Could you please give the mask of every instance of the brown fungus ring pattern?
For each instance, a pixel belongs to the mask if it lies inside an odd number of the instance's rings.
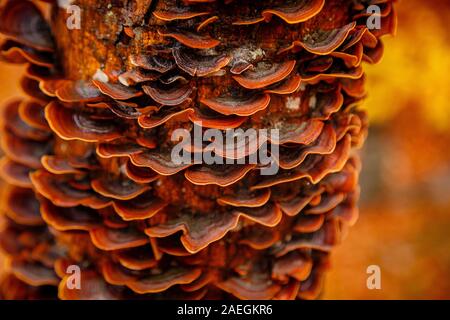
[[[0,295],[6,298],[115,299],[317,299],[329,264],[329,253],[357,218],[359,159],[356,150],[362,146],[367,133],[367,115],[358,107],[365,95],[362,62],[376,63],[384,52],[380,37],[395,31],[396,17],[392,0],[296,0],[238,1],[161,0],[115,1],[113,6],[103,6],[94,0],[75,1],[83,13],[80,30],[66,28],[67,12],[54,1],[46,0],[52,15],[44,15],[40,1],[6,1],[0,11],[0,31],[5,39],[0,45],[0,60],[27,65],[20,85],[27,97],[10,101],[2,108],[0,174],[7,184],[3,202],[6,227],[0,234],[0,244],[11,260],[9,274],[0,285]],[[280,137],[267,141],[280,149],[274,158],[280,169],[276,175],[260,175],[260,165],[244,163],[234,164],[176,163],[171,159],[172,133],[179,128],[192,132],[199,121],[206,129],[277,129]],[[71,265],[81,266],[82,290],[69,290],[67,269]],[[370,30],[366,24],[368,7],[374,3],[381,8],[381,28]],[[207,145],[185,147],[196,154],[209,152]],[[216,157],[229,158],[225,151],[218,151]],[[261,145],[243,154],[250,157]]]

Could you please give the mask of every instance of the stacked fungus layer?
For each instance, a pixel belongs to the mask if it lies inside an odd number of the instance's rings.
[[[2,108],[1,143],[4,152],[0,172],[7,184],[2,207],[7,225],[0,235],[0,244],[10,257],[9,275],[3,280],[0,290],[5,298],[117,299],[129,298],[166,299],[236,298],[243,299],[310,299],[318,297],[329,262],[329,253],[356,220],[360,164],[355,150],[362,146],[367,130],[367,115],[357,107],[365,96],[362,62],[377,63],[384,48],[379,38],[394,31],[396,20],[391,0],[268,0],[260,1],[170,0],[108,1],[80,0],[75,3],[80,9],[80,29],[67,28],[67,20],[75,17],[52,1],[45,1],[51,12],[45,16],[33,1],[7,1],[1,9],[0,30],[6,39],[0,46],[0,59],[27,65],[21,84],[27,98],[10,101]],[[275,160],[280,169],[276,175],[261,175],[261,166],[243,161],[233,164],[175,163],[170,155],[176,143],[170,137],[177,128],[193,132],[200,121],[203,129],[279,129],[279,138],[265,141],[280,148]],[[229,158],[229,148],[237,158],[248,158],[263,145],[240,152],[235,145],[225,145],[223,152],[215,150],[218,157]],[[367,29],[368,6],[380,6],[381,29]],[[81,290],[70,289],[68,267],[75,264],[81,268]],[[207,143],[185,148],[192,154],[209,152]]]

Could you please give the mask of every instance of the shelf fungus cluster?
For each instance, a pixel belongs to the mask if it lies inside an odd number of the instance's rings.
[[[117,1],[75,0],[81,11],[80,29],[66,28],[70,14],[55,1],[4,1],[0,11],[0,30],[4,40],[0,46],[0,60],[27,65],[20,84],[27,97],[6,102],[1,111],[1,145],[4,155],[0,163],[0,173],[5,182],[1,208],[6,225],[0,235],[1,248],[9,255],[7,273],[0,285],[2,298],[41,299],[312,299],[318,297],[329,262],[329,253],[357,218],[359,160],[356,151],[363,143],[367,132],[367,118],[358,107],[365,95],[362,62],[377,63],[384,49],[379,37],[394,32],[396,21],[392,0],[158,0]],[[203,129],[279,129],[278,152],[276,159],[280,169],[276,175],[261,175],[258,164],[178,164],[171,161],[172,133],[180,127],[191,132],[199,121]],[[380,7],[381,29],[367,29],[368,7],[374,4]],[[70,265],[80,267],[81,290],[68,285]],[[189,149],[192,153],[206,151],[202,147]]]

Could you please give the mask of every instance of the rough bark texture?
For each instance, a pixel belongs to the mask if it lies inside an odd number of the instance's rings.
[[[6,154],[0,171],[9,185],[3,207],[9,223],[1,235],[1,244],[11,257],[11,274],[0,285],[5,298],[35,298],[57,296],[63,299],[134,298],[164,299],[171,298],[311,299],[319,296],[331,248],[339,243],[347,227],[357,220],[358,176],[360,165],[354,150],[362,145],[367,129],[366,114],[357,108],[365,93],[361,61],[377,62],[384,48],[378,38],[396,28],[392,1],[323,0],[263,1],[82,0],[75,3],[81,8],[81,30],[70,30],[65,26],[68,16],[64,8],[51,6],[50,29],[32,2],[7,2],[3,9],[0,30],[10,39],[2,45],[1,57],[15,63],[30,62],[22,86],[30,98],[11,102],[3,108],[2,143]],[[192,132],[200,120],[204,128],[280,129],[280,138],[269,142],[280,146],[280,154],[276,160],[281,169],[276,176],[262,176],[258,166],[250,164],[180,165],[171,162],[170,152],[174,145],[171,136],[175,129],[183,128]],[[369,31],[366,27],[366,8],[374,2],[382,8],[382,29]],[[82,268],[82,290],[69,289],[66,268],[74,263]],[[189,148],[193,152],[207,152],[207,144],[199,149]],[[246,157],[257,150],[247,150]]]

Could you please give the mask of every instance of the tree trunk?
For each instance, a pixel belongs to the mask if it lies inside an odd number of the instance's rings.
[[[2,110],[2,147],[5,153],[0,171],[8,185],[2,209],[7,217],[7,226],[0,236],[1,244],[12,262],[0,290],[5,298],[59,298],[63,299],[168,298],[312,299],[319,296],[332,249],[357,218],[359,160],[355,150],[362,145],[367,132],[367,116],[358,107],[365,94],[361,62],[378,62],[384,48],[378,38],[395,30],[395,16],[391,1],[327,0],[258,1],[244,0],[136,0],[79,0],[65,8],[47,0],[47,21],[33,1],[6,1],[1,11],[0,30],[8,39],[2,44],[0,57],[12,63],[29,63],[21,85],[28,97],[9,102]],[[172,152],[182,134],[211,133],[216,128],[222,135],[235,128],[258,133],[257,143],[218,145],[219,140],[187,143],[182,151],[197,162],[177,163]],[[374,2],[381,8],[381,29],[367,30],[367,8]],[[78,267],[81,272],[81,290],[76,289]],[[277,174],[264,174],[268,167],[278,168]],[[209,156],[216,160],[213,165],[204,160]],[[261,161],[267,154],[271,163]],[[260,136],[266,129],[270,136]]]

